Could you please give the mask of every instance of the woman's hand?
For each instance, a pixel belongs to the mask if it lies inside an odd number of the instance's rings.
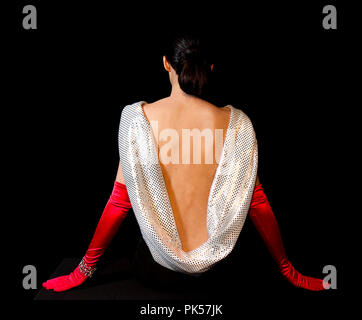
[[[311,277],[300,274],[293,266],[289,260],[285,256],[280,263],[280,271],[285,278],[293,285],[297,287],[306,289],[314,291],[320,291],[329,288],[330,284],[326,282],[321,279]]]
[[[48,290],[52,289],[57,292],[65,291],[78,286],[82,284],[88,277],[81,272],[78,266],[73,272],[68,275],[66,275],[51,279],[47,281],[42,284],[44,288]]]

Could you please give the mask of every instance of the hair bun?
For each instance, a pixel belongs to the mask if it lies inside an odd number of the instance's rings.
[[[174,40],[166,53],[166,57],[178,76],[178,81],[181,89],[188,94],[200,97],[205,94],[208,86],[211,69],[210,68],[209,51],[202,40],[198,37],[190,35],[183,35]]]

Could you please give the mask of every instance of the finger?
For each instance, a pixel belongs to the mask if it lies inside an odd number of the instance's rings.
[[[59,277],[49,280],[45,283],[47,289],[51,289],[58,285],[67,281],[68,276],[62,276],[60,277]]]
[[[323,286],[325,290],[326,288],[326,290],[330,288],[331,284],[328,282],[323,280]]]

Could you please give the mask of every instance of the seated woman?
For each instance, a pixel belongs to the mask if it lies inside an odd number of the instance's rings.
[[[55,291],[63,291],[80,285],[93,274],[97,263],[120,226],[128,211],[132,207],[145,242],[155,262],[167,269],[188,275],[201,275],[229,255],[236,243],[248,213],[284,277],[295,286],[311,290],[323,290],[329,286],[321,280],[302,275],[294,269],[286,254],[275,217],[257,175],[258,159],[257,141],[251,121],[241,110],[229,105],[220,108],[203,99],[213,68],[207,50],[200,39],[192,36],[183,36],[175,40],[163,58],[164,67],[168,73],[172,88],[170,96],[152,103],[139,102],[126,106],[122,112],[119,130],[119,145],[120,161],[113,191],[105,208],[88,249],[79,266],[70,274],[46,281],[42,286]]]

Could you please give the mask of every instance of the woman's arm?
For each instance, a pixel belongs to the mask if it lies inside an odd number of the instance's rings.
[[[285,278],[295,286],[311,290],[317,291],[329,288],[329,284],[319,279],[314,278],[302,275],[297,270],[296,271],[287,257],[277,222],[269,203],[258,178],[257,177],[256,185],[250,207],[249,215],[252,221],[267,247],[272,256],[278,265],[281,273]]]
[[[52,289],[55,291],[64,291],[80,285],[89,277],[93,274],[97,263],[116,233],[131,207],[130,199],[129,199],[122,172],[121,165],[119,164],[116,178],[112,192],[101,217],[87,251],[80,264],[71,274],[63,276],[46,281],[43,285],[46,289]]]
[[[116,181],[122,184],[125,184],[125,182],[122,170],[121,164],[119,161],[118,169],[116,177]]]

